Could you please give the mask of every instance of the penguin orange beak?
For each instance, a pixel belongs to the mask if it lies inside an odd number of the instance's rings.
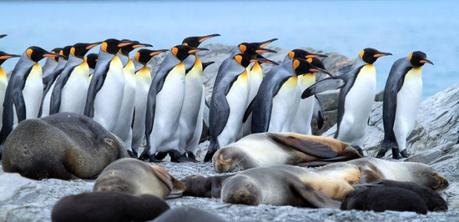
[[[148,47],[153,47],[153,45],[144,43],[138,43],[140,44],[136,44],[131,47],[135,48]]]
[[[260,54],[265,53],[277,53],[277,51],[266,48],[264,48],[260,47],[260,48],[256,50],[255,49],[256,53]]]
[[[200,51],[207,51],[210,49],[204,48],[194,48],[188,51],[188,54],[192,54],[197,52]]]
[[[329,70],[324,69],[314,66],[314,67],[310,69],[310,71],[316,73],[316,72],[320,72],[325,74],[333,78],[336,77],[328,71]]]
[[[10,58],[21,57],[21,55],[11,54],[5,54],[7,55],[0,56],[0,60],[6,60]]]
[[[133,44],[133,42],[131,41],[124,41],[120,43],[116,46],[119,48],[120,48]]]
[[[419,63],[423,64],[427,63],[433,65],[435,64],[431,61],[427,59],[424,59],[419,61],[421,62]]]
[[[375,54],[374,57],[376,58],[380,58],[380,57],[392,55],[392,53],[384,52],[379,52]]]
[[[204,36],[199,37],[198,41],[200,42],[198,43],[201,43],[211,38],[220,36],[222,35],[215,33],[217,34],[212,34]]]
[[[260,63],[264,63],[268,64],[279,65],[278,63],[272,60],[266,58],[258,54],[256,59],[254,59],[255,61],[250,60],[252,61],[250,62],[254,62],[256,61]]]
[[[101,44],[103,42],[96,42],[91,44],[87,46],[86,45],[86,50],[89,50]]]
[[[159,49],[161,50],[156,50],[150,53],[151,54],[149,55],[153,57],[160,54],[164,52],[166,52],[169,50],[167,49]]]
[[[61,57],[61,55],[53,53],[48,53],[50,52],[43,54],[43,57],[46,58],[53,58],[53,59],[57,57]]]
[[[328,56],[324,54],[311,53],[305,57],[307,58],[305,59],[312,58],[321,58],[328,57]]]
[[[277,38],[272,38],[274,39],[265,40],[267,41],[260,42],[260,48],[264,48],[266,47],[271,43],[278,40]]]

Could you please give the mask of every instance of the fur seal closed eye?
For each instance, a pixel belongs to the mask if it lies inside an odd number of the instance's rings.
[[[93,191],[96,192],[102,191],[103,192],[111,191],[122,192],[134,195],[139,195],[148,194],[157,196],[164,199],[172,192],[172,193],[181,195],[184,189],[184,184],[172,177],[165,168],[162,167],[155,164],[146,163],[142,161],[132,158],[124,158],[114,162],[107,166],[99,176],[94,184]]]
[[[50,116],[38,119],[30,119],[22,121],[12,133],[7,137],[3,153],[2,163],[4,172],[19,172],[22,176],[34,179],[52,178],[65,179],[73,179],[77,178],[86,179],[95,179],[106,166],[117,159],[127,156],[127,153],[121,142],[112,134],[90,118],[82,115],[71,113],[59,113]]]
[[[170,208],[167,203],[158,197],[151,195],[134,196],[129,194],[117,192],[93,192],[67,196],[59,200],[55,205],[52,210],[51,218],[53,222],[79,222],[83,221],[102,222],[108,221],[113,222],[144,221],[151,220],[154,219]]]
[[[156,218],[153,222],[180,222],[184,221],[189,222],[225,222],[225,220],[219,216],[210,213],[206,211],[195,208],[189,207],[179,207],[181,208],[177,208],[171,209],[164,213],[160,216]]]
[[[329,163],[354,159],[363,157],[356,149],[349,145],[336,139],[319,136],[305,135],[293,133],[259,133],[246,136],[238,141],[220,149],[214,155],[212,160],[215,171],[219,173],[226,172],[234,172],[247,169],[259,167],[265,167],[283,164],[295,165],[320,161],[321,165]]]

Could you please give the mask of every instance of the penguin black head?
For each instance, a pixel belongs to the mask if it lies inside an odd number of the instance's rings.
[[[199,51],[206,51],[209,49],[203,48],[194,48],[189,46],[183,45],[177,45],[171,49],[171,53],[181,61],[185,60],[190,54],[193,54]]]
[[[98,54],[94,53],[93,53],[86,55],[86,61],[88,64],[88,65],[91,69],[95,69],[96,63],[97,65],[98,58]]]
[[[296,75],[300,75],[308,73],[312,73],[323,72],[327,74],[329,74],[329,72],[322,68],[316,66],[312,64],[315,61],[309,61],[302,59],[294,59],[292,63],[292,66],[294,70]]]
[[[121,47],[119,46],[121,43],[119,40],[115,39],[108,39],[104,41],[101,44],[100,50],[107,53],[115,55],[113,54],[115,54],[119,51]]]
[[[42,48],[36,46],[32,46],[27,49],[25,53],[29,59],[36,63],[40,61],[42,59],[46,57],[49,58],[54,58],[59,56],[58,54],[52,53],[47,51]]]
[[[6,37],[8,35],[6,34],[0,34],[0,39]]]
[[[415,51],[411,53],[410,53],[408,57],[409,60],[412,65],[412,66],[416,67],[420,67],[427,63],[433,65],[433,62],[432,62],[426,58],[427,56],[424,52],[420,51]]]
[[[303,59],[312,58],[327,57],[327,55],[314,53],[301,49],[292,49],[288,54],[289,58],[291,59],[298,58]]]
[[[155,50],[143,49],[138,50],[135,55],[135,60],[143,65],[145,65],[154,57],[164,52],[168,51],[167,49]]]
[[[248,54],[252,56],[256,56],[256,54],[260,54],[268,52],[275,53],[277,51],[266,48],[269,44],[277,40],[277,38],[274,38],[269,40],[261,42],[254,42],[250,43],[244,42],[239,44],[238,47],[241,53],[243,53]]]
[[[58,54],[62,56],[61,53],[63,49],[61,48],[55,48],[51,50],[52,52]],[[53,59],[57,62],[59,58],[59,56],[58,56]]]
[[[19,55],[11,54],[1,51],[0,52],[0,65],[1,65],[7,60],[11,58],[20,57],[22,56]]]
[[[200,44],[205,41],[211,38],[216,37],[221,35],[219,34],[209,34],[211,35],[199,36],[194,36],[185,38],[182,42],[182,45],[186,45],[195,48],[199,47]]]
[[[257,60],[252,58],[252,56],[246,53],[240,53],[234,56],[233,55],[233,59],[239,64],[245,68],[249,66],[251,62],[257,61]]]
[[[68,60],[69,55],[70,53],[70,49],[71,51],[72,46],[67,46],[63,48],[62,53],[58,53],[66,60]]]
[[[70,55],[80,58],[84,58],[85,54],[91,49],[95,47],[101,43],[99,42],[95,42],[97,43],[77,43],[71,47],[70,51]]]
[[[148,47],[153,47],[151,44],[141,43],[138,41],[134,41],[126,39],[123,39],[119,45],[121,48],[121,53],[124,55],[128,56],[130,52],[137,48]]]
[[[366,48],[361,51],[360,50],[359,56],[363,61],[369,64],[373,64],[378,58],[389,55],[393,55],[391,53],[383,52],[377,50],[372,48]]]

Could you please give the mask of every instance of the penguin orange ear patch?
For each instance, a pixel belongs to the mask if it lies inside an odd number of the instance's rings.
[[[70,50],[70,54],[74,56],[75,56],[75,47],[72,47]]]
[[[296,59],[293,61],[293,69],[297,69],[300,65],[300,61]]]
[[[140,57],[140,53],[138,52],[136,52],[135,56],[134,56],[136,61],[139,61]]]
[[[292,51],[291,50],[288,54],[289,58],[292,59],[294,58],[295,53]]]
[[[177,55],[178,53],[178,49],[179,48],[175,47],[171,49],[171,51],[173,55]]]
[[[245,52],[247,50],[247,46],[243,44],[241,44],[240,43],[239,48],[241,52]]]
[[[236,55],[234,58],[240,65],[242,61],[242,56],[241,55]]]
[[[30,48],[26,50],[26,53],[29,58],[31,57],[33,53],[33,49],[30,49]]]
[[[101,45],[101,49],[103,52],[107,52],[108,43],[107,42],[103,42]]]
[[[359,52],[359,56],[362,60],[363,58],[365,53],[364,50],[362,50]]]

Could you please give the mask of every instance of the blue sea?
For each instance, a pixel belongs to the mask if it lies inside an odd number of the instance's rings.
[[[8,37],[0,40],[0,49],[10,52],[21,53],[27,46],[38,45],[49,49],[77,42],[99,41],[110,37],[135,39],[153,44],[157,48],[169,47],[179,43],[185,36],[215,33],[221,33],[221,37],[212,40],[213,43],[236,44],[243,41],[258,41],[276,37],[280,39],[273,45],[285,48],[310,47],[327,51],[334,51],[354,58],[362,48],[373,47],[383,51],[393,52],[393,56],[380,59],[376,64],[378,72],[378,88],[382,89],[393,61],[415,50],[425,51],[436,66],[426,66],[424,73],[424,97],[431,95],[459,81],[459,11],[458,2],[454,0],[419,1],[411,0],[372,1],[330,0],[328,1],[100,1],[95,2],[83,1],[62,2],[58,1],[12,1],[0,2],[0,33],[7,33]],[[10,61],[4,64],[10,69],[15,63]]]

